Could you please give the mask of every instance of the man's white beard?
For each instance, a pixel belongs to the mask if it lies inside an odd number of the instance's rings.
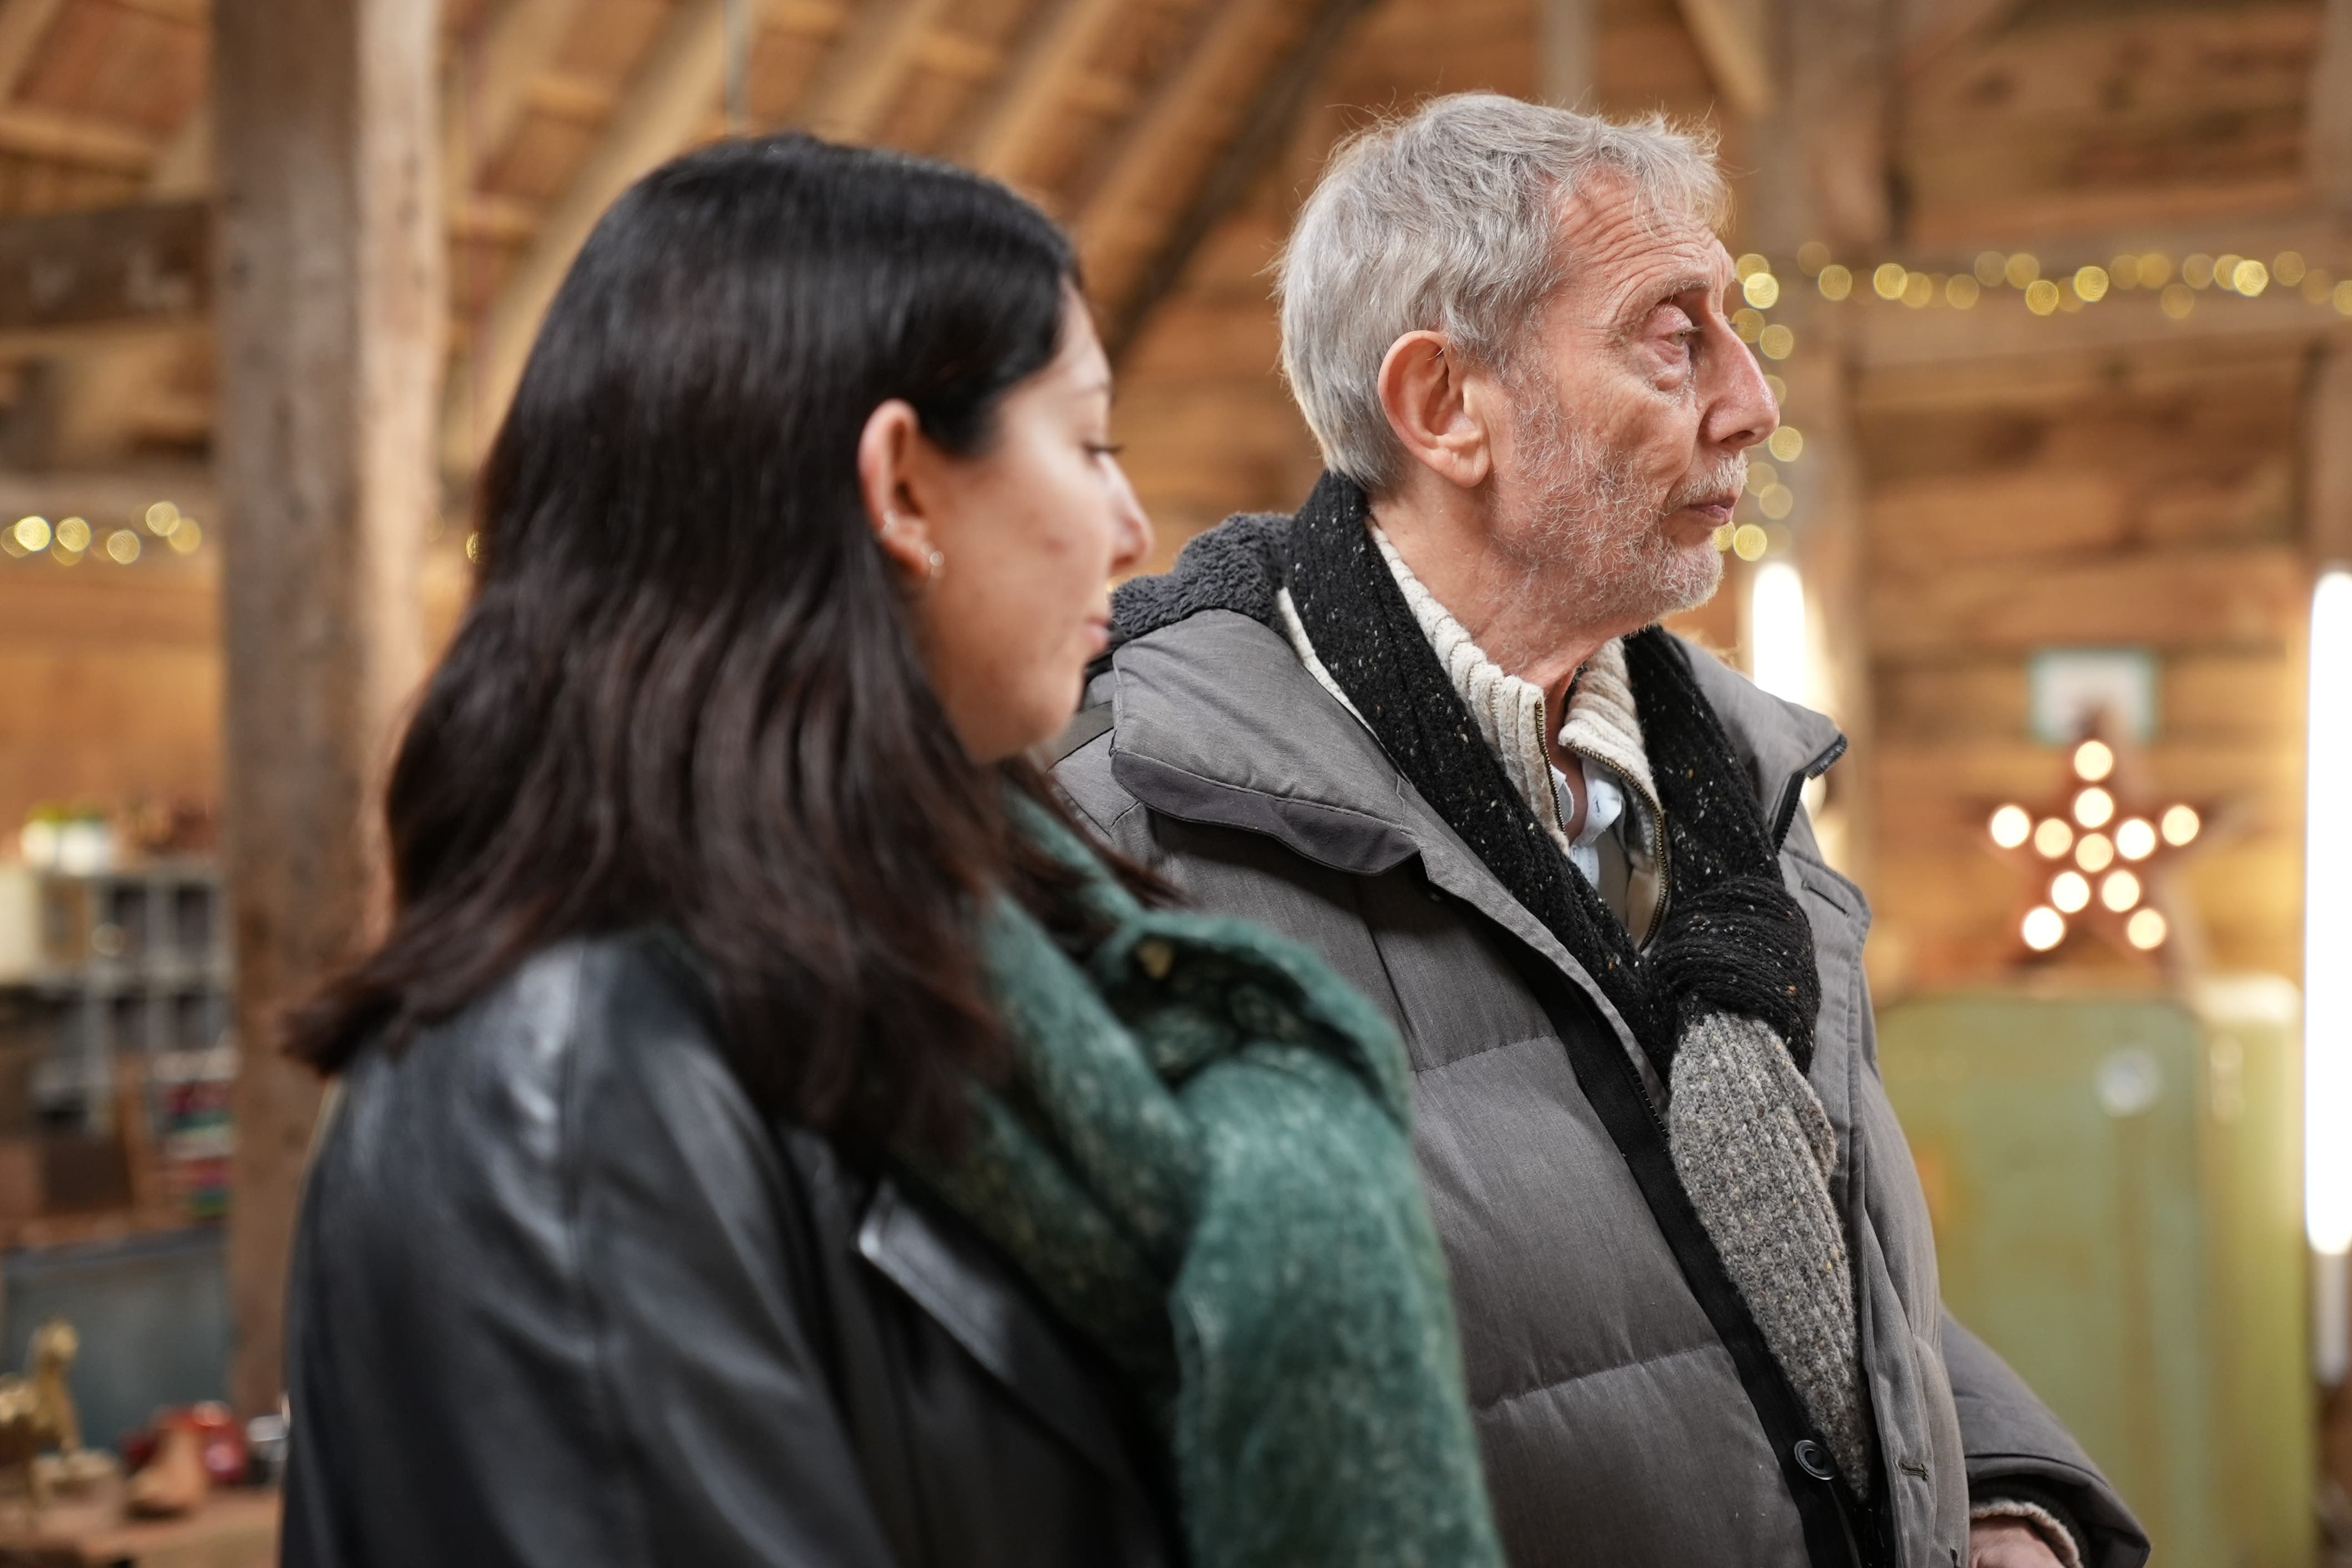
[[[1605,448],[1584,432],[1570,429],[1551,400],[1539,396],[1522,403],[1517,436],[1525,458],[1521,546],[1531,576],[1574,583],[1574,619],[1582,625],[1645,623],[1706,602],[1720,583],[1722,556],[1709,543],[1692,548],[1677,544],[1665,530],[1665,520],[1680,508],[1738,491],[1746,465],[1737,455],[1662,496],[1643,493],[1624,455]]]

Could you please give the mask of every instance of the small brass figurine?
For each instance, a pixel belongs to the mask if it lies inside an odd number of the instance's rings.
[[[63,1319],[51,1319],[36,1331],[30,1345],[31,1376],[0,1375],[0,1469],[14,1469],[22,1476],[29,1511],[36,1515],[49,1500],[49,1472],[38,1462],[45,1450],[59,1448],[69,1464],[81,1451],[79,1419],[66,1378],[79,1351],[78,1334]]]

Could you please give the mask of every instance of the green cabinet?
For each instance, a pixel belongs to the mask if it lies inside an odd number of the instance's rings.
[[[2063,1418],[2141,1515],[2167,1568],[2309,1568],[2314,1557],[2315,1399],[2308,1378],[2305,1267],[2301,1219],[2299,1018],[2294,988],[2281,979],[2252,977],[2206,982],[2189,998],[1982,993],[1925,998],[1889,1007],[1881,1015],[1881,1069],[1909,1139],[1935,1222],[1945,1297],[1953,1312],[1997,1349]]]

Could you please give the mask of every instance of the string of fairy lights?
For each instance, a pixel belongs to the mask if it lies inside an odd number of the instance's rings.
[[[0,554],[20,561],[43,558],[59,567],[74,568],[87,559],[129,568],[147,555],[151,542],[181,558],[193,555],[203,547],[205,533],[198,519],[182,513],[174,503],[163,499],[149,506],[137,525],[103,528],[79,516],[66,516],[53,524],[44,516],[26,516],[0,528]]]
[[[1889,260],[1850,264],[1838,260],[1827,245],[1815,240],[1801,246],[1787,275],[1762,253],[1743,254],[1735,264],[1744,302],[1731,319],[1736,331],[1767,362],[1785,361],[1800,350],[1796,328],[1769,315],[1807,285],[1830,304],[1877,301],[1881,308],[1964,312],[2011,304],[2039,319],[2073,315],[2130,297],[2152,297],[2162,316],[2178,322],[2233,298],[2242,301],[2293,293],[2316,312],[2352,319],[2352,277],[2340,277],[2291,249],[2269,255],[2193,252],[2178,259],[2159,250],[2117,253],[2105,261],[2053,268],[2032,252],[1983,251],[1968,266],[1946,271]],[[1798,507],[1786,470],[1802,455],[1803,432],[1785,423],[1749,465],[1748,496],[1762,521],[1738,519],[1716,530],[1716,547],[1752,563],[1786,548],[1790,537],[1783,526]],[[1780,376],[1767,373],[1774,396],[1785,408],[1788,387]]]

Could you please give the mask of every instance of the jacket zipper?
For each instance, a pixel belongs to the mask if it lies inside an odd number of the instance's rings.
[[[1645,948],[1662,925],[1671,897],[1671,864],[1663,810],[1654,792],[1594,754],[1575,746],[1563,744],[1562,749],[1590,766],[1605,767],[1649,812],[1658,879],[1658,896],[1647,924],[1635,939],[1636,950]],[[1553,785],[1555,817],[1559,820],[1556,780]],[[1590,810],[1589,797],[1585,808]]]

